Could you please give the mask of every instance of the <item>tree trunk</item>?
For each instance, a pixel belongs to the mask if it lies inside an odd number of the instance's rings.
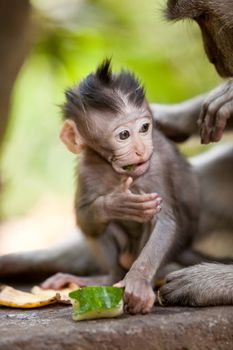
[[[30,41],[30,7],[29,0],[1,0],[0,3],[0,158],[1,160],[1,155],[4,137],[9,119],[10,101],[11,94],[15,79],[19,71],[28,52]],[[1,169],[0,171],[0,192],[1,190]]]

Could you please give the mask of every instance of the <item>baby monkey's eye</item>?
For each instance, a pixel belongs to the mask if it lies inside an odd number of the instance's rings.
[[[123,131],[119,133],[119,138],[120,140],[124,140],[128,138],[129,138],[130,134],[128,130],[123,130]]]
[[[150,123],[144,123],[141,127],[139,131],[141,133],[146,133],[148,130],[150,126]]]

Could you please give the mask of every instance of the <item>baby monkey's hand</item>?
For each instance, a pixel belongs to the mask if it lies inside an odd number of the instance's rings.
[[[111,193],[103,197],[103,207],[105,212],[105,216],[110,220],[119,219],[124,220],[135,221],[141,223],[147,222],[151,220],[154,216],[160,212],[162,199],[157,193],[144,194],[135,194],[130,191],[130,186],[132,185],[133,179],[128,176],[127,180]]]

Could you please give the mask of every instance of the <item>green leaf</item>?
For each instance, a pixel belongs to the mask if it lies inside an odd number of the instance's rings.
[[[79,321],[80,320],[102,318],[115,317],[121,315],[123,312],[123,288],[119,288],[110,286],[94,286],[90,287],[81,288],[68,294],[71,299],[73,304],[73,309],[72,318]]]

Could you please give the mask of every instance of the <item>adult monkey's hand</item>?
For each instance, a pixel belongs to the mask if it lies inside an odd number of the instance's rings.
[[[201,142],[204,144],[207,144],[211,142],[215,142],[219,141],[222,137],[228,119],[233,116],[233,80],[231,79],[218,87],[209,94],[204,102],[200,116],[198,122],[200,129]]]

